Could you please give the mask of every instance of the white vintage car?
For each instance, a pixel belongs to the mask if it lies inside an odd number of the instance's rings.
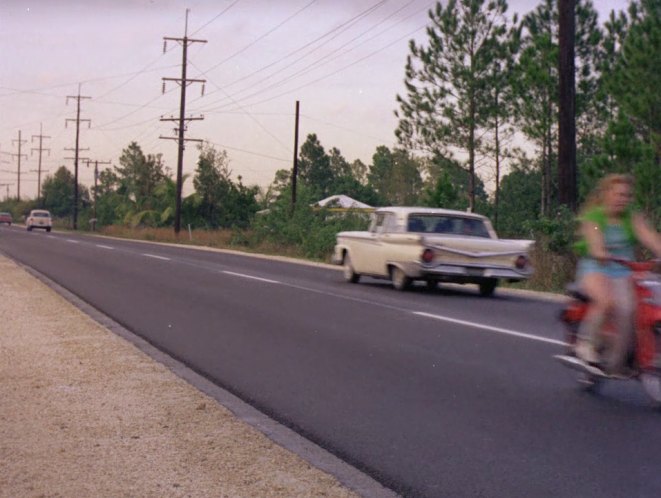
[[[481,295],[487,296],[492,295],[500,279],[513,282],[528,279],[532,273],[528,252],[533,241],[499,239],[487,217],[466,212],[432,208],[402,207],[383,207],[372,212],[369,231],[351,231],[338,233],[332,262],[344,265],[344,275],[347,282],[356,283],[362,275],[392,280],[393,286],[399,290],[407,289],[414,280],[425,281],[431,289],[439,282],[467,283],[478,284]]]

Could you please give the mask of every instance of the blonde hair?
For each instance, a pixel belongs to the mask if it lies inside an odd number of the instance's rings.
[[[598,182],[596,186],[588,196],[581,210],[583,214],[596,207],[603,206],[605,193],[612,189],[616,185],[624,184],[633,189],[634,185],[634,180],[632,176],[627,174],[618,174],[612,173],[605,176]]]

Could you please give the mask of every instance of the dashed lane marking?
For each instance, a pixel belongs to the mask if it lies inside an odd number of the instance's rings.
[[[148,257],[152,258],[166,261],[170,261],[172,259],[166,257],[155,255],[147,253],[142,253],[142,255]]]
[[[275,284],[282,284],[282,282],[278,281],[250,275],[239,273],[228,271],[222,271],[222,273],[239,277],[249,279]]]
[[[526,339],[558,345],[566,346],[565,342],[557,340],[525,333],[511,330],[468,321],[441,316],[424,312],[411,312],[415,315],[434,319],[485,330],[496,333],[503,334]]]

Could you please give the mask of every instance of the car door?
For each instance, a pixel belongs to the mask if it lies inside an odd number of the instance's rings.
[[[381,276],[388,276],[387,261],[388,255],[393,244],[392,239],[395,236],[396,218],[395,214],[390,212],[380,212],[375,224],[374,229],[374,235],[375,243],[373,247],[370,263],[370,273]]]
[[[358,273],[377,275],[381,273],[377,271],[378,266],[374,260],[378,257],[380,244],[379,235],[382,229],[385,214],[380,212],[373,213],[369,229],[366,236],[361,235],[360,239],[352,240],[351,258],[355,269]]]

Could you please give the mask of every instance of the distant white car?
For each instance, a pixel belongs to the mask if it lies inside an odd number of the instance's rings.
[[[442,209],[413,207],[384,207],[374,211],[369,231],[354,231],[338,233],[333,259],[334,263],[344,265],[344,276],[347,281],[354,283],[363,275],[391,280],[396,289],[405,290],[414,280],[425,281],[431,289],[439,282],[465,283],[478,284],[481,295],[488,296],[492,294],[500,280],[514,282],[528,279],[532,273],[528,253],[533,241],[499,239],[490,222],[486,217],[476,214]]]
[[[50,232],[52,227],[52,219],[49,211],[45,210],[32,210],[26,220],[26,227],[28,231],[30,231],[35,228],[45,229],[48,232]]]

